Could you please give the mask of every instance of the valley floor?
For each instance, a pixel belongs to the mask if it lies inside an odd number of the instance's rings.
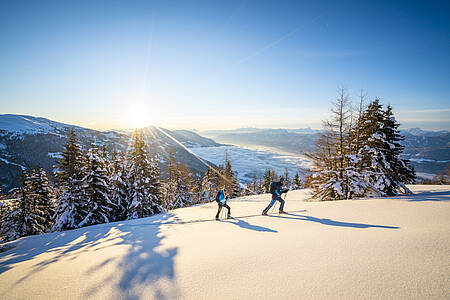
[[[164,214],[143,219],[92,226],[75,230],[25,238],[3,245],[4,252],[0,252],[0,299],[255,299],[448,299],[450,295],[450,186],[412,186],[414,195],[395,198],[328,202],[303,202],[308,196],[309,190],[289,192],[285,209],[290,214],[261,216],[261,211],[268,204],[269,194],[236,199],[229,202],[235,219],[217,221],[213,220],[218,205],[213,203],[175,210]]]

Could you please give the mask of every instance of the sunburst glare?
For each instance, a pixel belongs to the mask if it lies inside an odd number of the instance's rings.
[[[135,103],[130,106],[128,113],[128,118],[127,122],[129,127],[136,128],[141,128],[145,127],[150,126],[152,125],[150,116],[144,104],[140,103]]]

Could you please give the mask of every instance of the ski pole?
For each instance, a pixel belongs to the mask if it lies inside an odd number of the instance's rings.
[[[276,200],[272,208],[271,213],[272,214],[275,209],[275,208],[277,205],[278,200],[277,202]]]

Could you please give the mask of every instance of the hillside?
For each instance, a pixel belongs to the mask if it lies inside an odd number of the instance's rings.
[[[78,137],[80,144],[85,148],[90,147],[92,143],[105,147],[111,152],[114,148],[120,151],[125,151],[130,140],[131,132],[127,133],[115,131],[99,131],[56,122],[43,118],[39,118],[31,116],[5,114],[0,116],[0,186],[5,192],[17,186],[21,169],[35,168],[38,164],[51,174],[60,157],[68,138],[69,131],[74,130]],[[146,127],[144,130],[146,142],[159,161],[162,174],[166,172],[166,164],[169,148],[174,147],[177,161],[186,162],[194,174],[203,175],[207,167],[194,155],[184,148],[192,146],[200,147],[221,145],[210,139],[202,137],[195,133],[181,130],[177,131],[171,131],[157,127]]]
[[[74,230],[24,238],[3,246],[4,252],[0,253],[0,299],[84,299],[88,298],[103,299],[427,299],[448,299],[450,238],[450,186],[411,186],[414,195],[395,198],[328,202],[303,202],[308,196],[309,190],[289,192],[286,205],[287,215],[260,216],[260,212],[268,202],[269,194],[235,199],[229,202],[236,220],[212,221],[217,208],[215,203],[179,209],[144,219],[98,225]]]

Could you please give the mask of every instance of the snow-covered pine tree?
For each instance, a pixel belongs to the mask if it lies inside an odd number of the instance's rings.
[[[278,180],[278,177],[275,171],[275,170],[270,169],[266,169],[266,170],[264,173],[262,181],[262,192],[264,193],[268,193],[270,188],[271,183]]]
[[[306,154],[312,160],[313,164],[310,175],[307,181],[314,192],[314,197],[324,200],[333,200],[338,199],[342,193],[341,185],[338,179],[338,174],[336,160],[334,157],[334,153],[336,153],[335,146],[335,138],[334,133],[328,130],[324,130],[316,140],[314,152]]]
[[[199,180],[191,171],[188,166],[186,162],[182,162],[177,164],[177,167],[180,174],[180,178],[182,182],[186,187],[187,188],[187,192],[189,195],[185,194],[184,198],[185,200],[185,206],[194,204],[196,202],[195,197],[195,189],[196,182],[198,182]],[[201,191],[201,182],[200,180],[199,186],[199,187]]]
[[[402,190],[406,193],[410,193],[410,191],[405,184],[415,183],[415,173],[414,169],[411,165],[409,160],[400,158],[405,147],[400,142],[404,140],[404,138],[398,129],[400,125],[395,118],[392,111],[392,108],[389,104],[383,114],[383,124],[380,130],[385,135],[385,142],[384,146],[386,159],[390,164],[391,168],[387,175],[390,179],[390,184],[386,187],[385,192],[388,196],[392,196],[397,195],[398,191]]]
[[[242,189],[240,197],[241,196],[246,196],[253,195],[253,193],[251,189],[251,182],[247,182],[244,188]]]
[[[258,178],[256,174],[254,174],[252,178],[251,184],[250,187],[251,192],[255,195],[260,194],[262,193],[261,186],[261,182],[260,178],[258,181]]]
[[[232,169],[231,163],[228,159],[225,164],[225,167],[223,171],[223,184],[224,186],[227,190],[231,198],[239,197],[241,193],[241,189],[240,184],[235,175]]]
[[[82,148],[78,143],[76,135],[72,129],[69,136],[69,139],[62,154],[62,158],[59,160],[56,174],[58,194],[57,205],[55,215],[55,223],[52,230],[57,231],[78,228],[80,224],[88,214],[88,207],[86,198],[84,192],[83,183],[85,166],[86,160],[82,152]]]
[[[162,187],[162,192],[163,204],[165,208],[169,210],[183,207],[191,205],[193,202],[192,196],[190,193],[189,188],[186,184],[182,177],[182,173],[178,164],[175,159],[175,151],[172,147],[169,151],[168,166],[168,175],[167,182],[164,183]],[[183,170],[186,172],[188,170]]]
[[[48,222],[45,218],[46,210],[40,206],[39,195],[35,193],[37,188],[36,183],[39,178],[39,174],[34,170],[32,175],[28,173],[23,169],[20,180],[21,185],[17,190],[17,194],[18,198],[10,201],[3,222],[3,226],[1,229],[1,236],[7,240],[11,240],[30,235],[42,234],[48,231]]]
[[[129,188],[129,195],[128,206],[126,211],[127,219],[132,219],[145,217],[162,212],[163,208],[160,193],[159,168],[155,159],[148,154],[143,136],[142,129],[140,132],[136,131],[133,137],[133,143],[129,152],[127,168],[127,180]]]
[[[37,217],[35,222],[39,222],[45,229],[45,233],[46,232],[50,231],[54,224],[55,210],[56,205],[55,192],[49,181],[46,171],[39,166],[36,169],[31,171],[29,178],[30,184],[32,191],[32,197],[34,197],[35,204],[34,213]]]
[[[333,105],[331,112],[331,119],[324,121],[324,131],[316,142],[316,151],[308,156],[314,161],[311,184],[314,191],[314,197],[323,200],[334,200],[349,199],[355,194],[364,192],[365,183],[362,175],[356,170],[355,166],[358,162],[358,158],[351,151],[350,143],[351,117],[348,97],[345,88],[341,87],[338,89],[339,96]]]
[[[2,216],[2,223],[0,227],[0,239],[6,241],[14,240],[22,236],[18,230],[17,222],[20,215],[18,211],[19,206],[20,202],[19,201],[21,196],[20,192],[21,188],[16,188],[15,191],[19,197],[19,198],[10,199],[5,203],[1,206]]]
[[[386,190],[391,184],[391,180],[388,174],[394,171],[392,167],[387,159],[386,152],[388,145],[386,142],[385,135],[382,131],[384,120],[382,106],[379,99],[375,99],[368,106],[363,115],[360,123],[362,127],[360,139],[361,147],[359,153],[361,157],[359,169],[363,171],[366,179],[374,195],[386,196]],[[368,195],[372,195],[368,189],[365,194]]]
[[[177,164],[177,168],[183,181],[189,189],[193,186],[195,180],[195,176],[191,171],[188,166],[186,162],[182,161],[184,162],[176,162]]]
[[[203,203],[201,202],[204,201],[204,194],[202,190],[202,180],[199,176],[195,176],[191,188],[190,192],[193,198],[193,204]]]
[[[112,203],[110,199],[110,182],[108,174],[109,162],[107,162],[108,158],[93,144],[87,153],[87,162],[85,166],[86,170],[85,171],[86,175],[83,180],[84,184],[83,189],[84,189],[87,202],[87,207],[88,213],[79,225],[80,227],[104,223],[109,223],[112,209]]]
[[[299,173],[297,172],[292,181],[290,189],[293,190],[297,190],[302,188],[302,184],[299,176]]]
[[[345,154],[347,168],[346,169],[346,175],[348,183],[348,199],[364,196],[366,192],[370,190],[370,184],[367,180],[367,177],[365,171],[361,166],[362,158],[361,151],[362,145],[361,138],[362,124],[363,120],[362,119],[364,111],[365,99],[366,94],[361,89],[359,104],[357,108],[352,110],[351,115],[350,127],[351,129],[347,141],[347,145],[346,149],[349,151]]]
[[[217,170],[210,166],[208,166],[208,168],[203,178],[202,183],[203,198],[202,202],[209,202],[214,200],[217,193],[219,189],[219,174]]]
[[[112,157],[112,166],[113,172],[110,180],[112,189],[111,200],[112,204],[112,209],[110,217],[110,221],[121,221],[126,219],[126,210],[128,206],[129,192],[130,194],[126,170],[126,158],[123,153],[119,153],[114,149]]]

